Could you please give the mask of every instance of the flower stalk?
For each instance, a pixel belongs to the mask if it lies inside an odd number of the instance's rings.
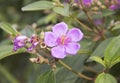
[[[75,21],[87,30],[89,31],[93,31],[93,30],[84,24],[76,18],[72,16],[71,16]]]
[[[64,67],[70,71],[76,74],[79,78],[83,78],[87,80],[92,80],[94,79],[83,74],[76,71],[66,64],[62,61],[60,60],[57,61]]]
[[[79,8],[81,5],[82,9],[86,15],[89,21],[90,23],[91,21],[91,23],[95,28],[100,35],[103,39],[107,39],[106,38],[101,32],[99,29],[94,23],[91,16],[90,16],[88,12],[84,6],[83,2],[81,1],[83,0],[80,0],[80,3]]]

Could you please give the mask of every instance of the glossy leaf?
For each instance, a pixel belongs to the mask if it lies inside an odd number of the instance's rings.
[[[29,4],[21,9],[23,10],[21,11],[34,11],[39,10],[52,9],[54,7],[54,3],[49,1],[36,1],[36,2]]]
[[[69,16],[69,4],[65,4],[67,5],[64,5],[64,7],[54,7],[53,10],[55,12],[58,14],[62,15],[63,16]]]
[[[107,73],[102,73],[98,75],[95,81],[95,83],[117,83],[116,79],[111,75]]]
[[[105,67],[105,63],[104,62],[101,58],[97,56],[93,56],[92,58],[91,56],[91,59],[101,64]]]
[[[0,60],[6,57],[19,53],[25,52],[25,50],[23,49],[21,49],[16,52],[13,51],[13,46],[11,45],[2,45],[4,46],[0,46]]]
[[[110,68],[117,63],[120,62],[120,36],[116,37],[113,39],[112,40],[108,45],[105,51],[104,57],[105,55],[104,59],[105,63],[108,69],[109,68]]]
[[[4,22],[0,23],[0,28],[3,29],[3,30],[11,35],[15,35],[13,36],[17,35],[18,32],[8,23]]]
[[[56,83],[54,73],[51,69],[51,71],[47,71],[47,72],[39,76],[36,82],[37,83]]]

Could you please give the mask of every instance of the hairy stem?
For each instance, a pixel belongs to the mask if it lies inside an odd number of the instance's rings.
[[[75,17],[71,16],[76,22],[87,30],[92,32],[93,30],[84,24]]]
[[[72,72],[76,74],[78,77],[83,78],[87,80],[92,80],[94,79],[83,74],[76,71],[66,64],[62,61],[60,60],[57,61],[67,69]]]
[[[82,9],[86,15],[89,21],[90,23],[91,21],[91,23],[95,28],[103,39],[107,38],[101,33],[101,32],[98,27],[98,26],[95,25],[92,19],[92,18],[87,11],[83,4],[82,0],[80,0],[80,4],[82,7]]]

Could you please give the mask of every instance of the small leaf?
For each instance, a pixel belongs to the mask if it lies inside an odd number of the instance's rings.
[[[69,4],[65,4],[67,5],[64,5],[64,7],[55,7],[54,6],[53,11],[63,16],[69,16]]]
[[[36,82],[37,83],[56,83],[54,73],[52,70],[49,71],[39,76]]]
[[[108,45],[105,51],[104,57],[105,55],[104,59],[105,63],[108,68],[110,68],[117,63],[120,62],[120,36],[114,38],[113,39]]]
[[[0,46],[0,60],[11,55],[24,52],[26,51],[23,49],[21,49],[16,52],[13,51],[13,46],[11,45],[2,45],[4,46]]]
[[[52,9],[54,7],[54,3],[49,1],[38,1],[34,2],[22,8],[22,11],[34,11],[39,10]]]
[[[15,36],[15,35],[19,34],[18,33],[9,23],[3,22],[1,23],[0,24],[0,28],[1,28],[5,31],[11,35]]]
[[[105,63],[104,62],[100,57],[96,56],[91,56],[93,57],[89,58],[101,64],[105,67]]]
[[[103,73],[99,74],[95,81],[95,83],[117,83],[116,79],[111,75],[107,73]]]

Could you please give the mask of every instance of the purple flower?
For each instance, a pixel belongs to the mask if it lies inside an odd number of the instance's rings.
[[[21,48],[27,45],[26,44],[27,37],[22,35],[20,35],[16,37],[15,38],[13,42],[14,44],[13,50],[16,51],[17,51],[17,49]]]
[[[83,34],[80,30],[76,28],[73,28],[69,30],[68,29],[67,23],[66,25],[64,22],[60,22],[62,23],[59,23],[53,26],[52,28],[52,32],[48,31],[50,32],[45,32],[45,37],[44,41],[47,46],[52,47],[51,52],[52,56],[56,58],[62,58],[66,57],[66,54],[76,54],[77,52],[80,48],[80,47],[79,43],[76,42],[80,41],[83,37]]]
[[[109,8],[111,10],[116,10],[120,9],[120,0],[116,0],[116,2],[115,3],[117,4],[112,4]]]
[[[112,5],[108,8],[111,10],[115,10],[119,9],[119,6],[117,5]]]
[[[83,4],[87,7],[87,6],[90,7],[92,3],[93,0],[83,0]]]
[[[29,41],[31,44],[31,45],[28,49],[29,52],[33,50],[34,48],[35,50],[35,47],[39,44],[39,40],[37,35],[33,34]]]

